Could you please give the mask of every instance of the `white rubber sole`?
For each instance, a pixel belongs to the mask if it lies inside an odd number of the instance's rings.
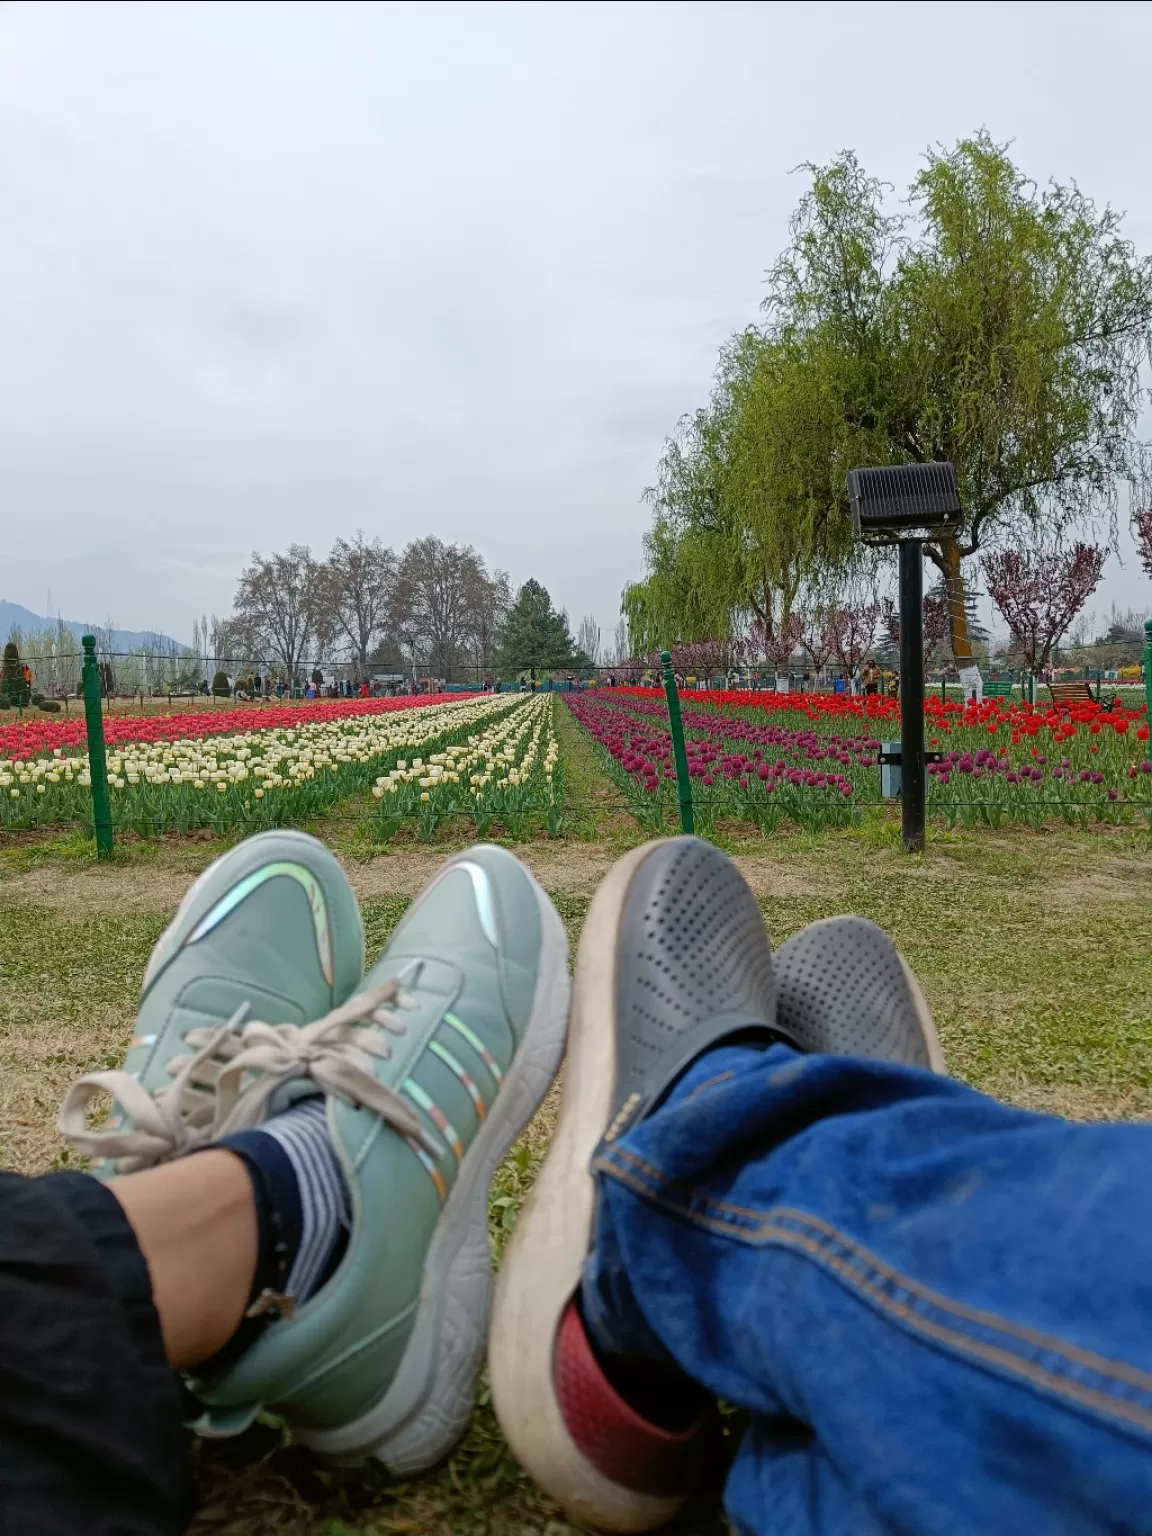
[[[444,1458],[464,1433],[473,1407],[475,1383],[485,1352],[493,1285],[487,1216],[489,1186],[496,1169],[534,1115],[558,1071],[565,1047],[571,986],[567,969],[568,943],[563,924],[544,891],[533,880],[540,912],[542,951],[531,1019],[494,1107],[465,1155],[457,1180],[445,1204],[426,1259],[421,1295],[412,1334],[394,1379],[380,1400],[359,1419],[331,1431],[296,1431],[299,1439],[319,1454],[342,1465],[355,1465],[377,1458],[395,1476],[412,1476]]]
[[[929,1057],[929,1070],[938,1075],[948,1075],[948,1067],[929,1006],[917,978],[901,955],[900,961]]]
[[[594,1181],[589,1170],[590,1158],[608,1126],[616,1077],[614,957],[621,910],[634,872],[657,844],[650,843],[621,859],[602,882],[588,911],[578,951],[562,1100],[551,1146],[514,1229],[497,1279],[489,1347],[489,1373],[494,1409],[514,1454],[536,1482],[561,1504],[575,1523],[621,1533],[647,1531],[668,1522],[679,1510],[684,1500],[635,1493],[599,1474],[571,1439],[555,1396],[552,1365],[554,1342],[561,1318],[577,1287],[590,1242],[594,1205]]]

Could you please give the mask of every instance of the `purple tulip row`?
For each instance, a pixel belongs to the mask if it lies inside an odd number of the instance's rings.
[[[864,737],[819,737],[811,730],[788,730],[777,724],[758,725],[750,721],[686,708],[683,713],[689,774],[709,789],[720,779],[730,781],[742,790],[759,789],[772,794],[778,785],[812,789],[834,789],[847,798],[855,791],[843,768],[874,767],[879,741]],[[574,716],[634,780],[651,793],[658,790],[661,779],[675,778],[670,732],[653,723],[665,715],[662,703],[631,697],[611,700],[586,694],[571,697],[568,702]]]
[[[1013,764],[1006,758],[984,749],[973,752],[954,751],[944,754],[940,761],[928,764],[928,773],[934,776],[941,786],[947,786],[957,773],[976,779],[998,779],[1009,785],[1040,784],[1047,778],[1062,784],[1103,784],[1106,776],[1097,769],[1076,769],[1066,756],[1049,768],[1047,754],[1037,754],[1031,762]],[[1110,798],[1116,798],[1116,791],[1110,790]],[[1139,771],[1145,771],[1143,764]]]

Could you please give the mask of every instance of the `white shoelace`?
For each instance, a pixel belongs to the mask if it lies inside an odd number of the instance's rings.
[[[287,1083],[304,1077],[351,1106],[372,1109],[387,1124],[439,1154],[416,1112],[402,1096],[375,1080],[373,1061],[392,1055],[386,1034],[403,1035],[407,1027],[397,1012],[416,1006],[395,978],[358,994],[320,1019],[303,1026],[247,1021],[246,1003],[218,1030],[190,1030],[185,1040],[198,1048],[193,1056],[175,1059],[169,1066],[176,1069],[172,1083],[150,1094],[134,1076],[121,1070],[98,1071],[79,1078],[69,1090],[58,1117],[58,1131],[84,1157],[121,1159],[119,1172],[127,1173],[175,1159],[233,1132],[249,1129],[266,1119],[274,1095]],[[111,1097],[133,1123],[89,1128],[86,1114],[100,1094]]]

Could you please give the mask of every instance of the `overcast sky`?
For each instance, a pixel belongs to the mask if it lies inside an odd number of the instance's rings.
[[[1127,233],[1152,250],[1147,83],[1152,11],[1146,4],[515,4],[35,3],[0,4],[0,598],[74,617],[189,637],[194,615],[226,611],[247,554],[302,541],[319,550],[359,526],[395,545],[427,533],[470,542],[517,581],[538,577],[574,620],[591,611],[610,634],[622,585],[641,571],[642,493],[677,416],[703,401],[720,343],[757,315],[765,270],[781,246],[802,182],[792,168],[853,146],[868,169],[904,188],[926,146],[987,125],[1036,179],[1075,178],[1090,195],[1128,210]],[[1152,605],[1149,585],[1130,556],[1092,602]]]

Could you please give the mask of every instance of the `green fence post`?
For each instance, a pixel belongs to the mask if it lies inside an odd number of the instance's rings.
[[[1148,723],[1152,726],[1152,617],[1144,622],[1145,637],[1144,656],[1144,673],[1147,719]],[[1149,754],[1152,755],[1152,747]]]
[[[679,695],[674,675],[671,656],[668,651],[661,651],[661,658],[663,681],[666,696],[677,778],[680,826],[683,834],[694,833],[694,821],[691,784],[685,748]]]
[[[87,731],[88,754],[95,837],[98,857],[108,856],[113,850],[113,833],[108,785],[99,671],[95,656],[95,637],[85,635],[82,639],[83,653],[82,677]]]

